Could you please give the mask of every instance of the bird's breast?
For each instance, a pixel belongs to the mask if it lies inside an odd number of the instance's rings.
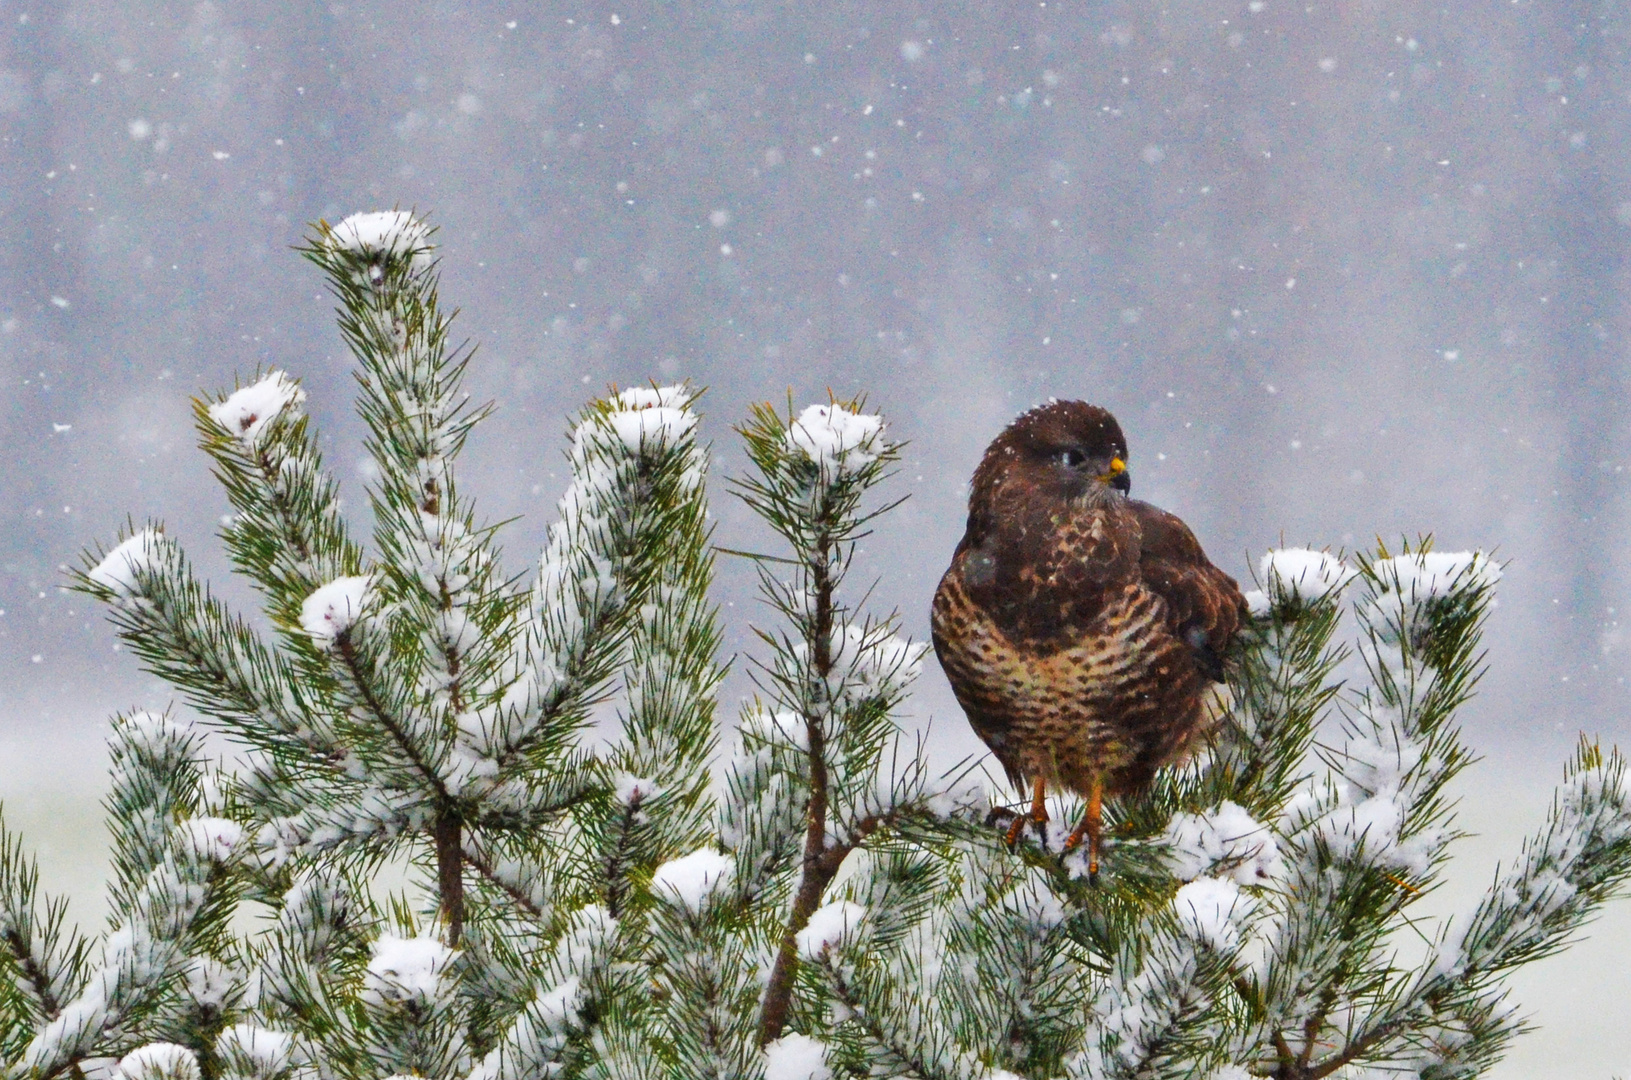
[[[934,642],[944,670],[977,731],[1012,771],[1084,791],[1095,776],[1116,787],[1118,777],[1136,773],[1140,762],[1166,763],[1191,744],[1203,718],[1197,708],[1199,687],[1192,665],[1184,663],[1183,644],[1167,632],[1160,599],[1135,582],[1114,589],[1095,618],[1044,642],[1015,638],[967,588],[956,564],[938,589],[932,611]]]

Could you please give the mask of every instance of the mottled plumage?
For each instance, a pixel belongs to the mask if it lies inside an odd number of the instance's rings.
[[[1089,811],[1073,840],[1088,836],[1096,870],[1099,799],[1142,791],[1160,767],[1183,760],[1206,734],[1220,711],[1224,656],[1246,608],[1236,582],[1210,563],[1188,527],[1172,514],[1130,498],[1126,440],[1109,411],[1081,402],[1053,402],[1019,416],[989,447],[973,478],[967,530],[934,597],[931,628],[938,657],[969,720],[1017,785],[1033,785],[1035,818],[1043,820],[1042,786],[1064,787],[1089,799]]]

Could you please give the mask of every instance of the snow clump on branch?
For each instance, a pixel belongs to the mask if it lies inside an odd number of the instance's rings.
[[[859,698],[888,694],[911,683],[919,673],[928,645],[913,642],[891,633],[881,624],[867,626],[845,623],[833,627],[830,639],[831,658],[835,675],[849,685],[831,688],[835,697],[859,690]]]
[[[440,990],[442,979],[453,959],[454,951],[431,937],[402,938],[387,934],[376,940],[365,974],[365,998],[378,1003],[419,1001],[426,1002],[435,1000]]]
[[[729,857],[710,848],[702,848],[690,854],[661,864],[653,874],[652,889],[654,893],[674,901],[693,912],[698,911],[707,897],[730,879],[734,865]]]
[[[251,449],[257,446],[274,419],[286,411],[296,408],[307,399],[305,392],[282,370],[274,370],[253,384],[240,388],[222,401],[208,407],[208,414],[215,423]]]
[[[1275,878],[1281,870],[1280,854],[1272,833],[1235,802],[1225,801],[1207,814],[1177,813],[1170,821],[1164,839],[1171,850],[1174,876],[1186,881],[1219,871],[1241,885],[1259,885]]]
[[[150,753],[159,752],[169,744],[188,739],[192,733],[192,721],[188,719],[179,719],[168,714],[143,710],[131,714],[117,723],[118,738],[131,747],[139,747]]]
[[[372,580],[368,575],[339,577],[320,587],[308,596],[301,605],[300,624],[319,648],[330,649],[341,636],[352,627],[361,615],[370,599]]]
[[[1374,569],[1384,593],[1395,593],[1409,605],[1418,605],[1449,595],[1452,591],[1475,588],[1488,589],[1501,579],[1500,567],[1484,552],[1463,551],[1454,553],[1424,552],[1403,555],[1375,562]]]
[[[380,254],[387,255],[412,253],[416,262],[422,260],[429,249],[429,228],[407,211],[378,211],[353,214],[329,230],[328,239],[334,248],[363,255]]]
[[[617,436],[628,449],[636,453],[661,446],[673,446],[694,429],[698,418],[688,407],[694,394],[682,384],[656,388],[635,388],[624,391],[612,398],[613,408],[605,418]]]
[[[1259,569],[1259,576],[1265,588],[1248,592],[1245,597],[1254,615],[1267,615],[1275,595],[1284,595],[1287,599],[1303,604],[1314,603],[1339,593],[1358,573],[1330,552],[1299,548],[1271,550],[1262,557]]]
[[[876,460],[876,446],[885,428],[883,417],[875,414],[856,414],[838,403],[808,406],[787,430],[788,446],[801,452],[820,467],[824,475],[835,476],[854,471]]]
[[[169,1042],[153,1042],[129,1053],[118,1062],[114,1075],[121,1080],[199,1080],[201,1073],[196,1057],[190,1048]]]
[[[93,568],[85,575],[89,581],[113,593],[118,599],[130,599],[138,594],[137,575],[150,569],[154,558],[163,542],[162,534],[154,529],[145,529],[128,538],[113,549]]]
[[[1240,942],[1237,921],[1248,916],[1254,905],[1250,897],[1243,895],[1238,885],[1231,879],[1203,877],[1182,886],[1177,892],[1172,903],[1182,929],[1191,937],[1220,951],[1230,951]]]
[[[243,827],[233,820],[217,817],[201,817],[184,821],[174,828],[179,846],[198,860],[218,863],[227,861],[243,836]]]
[[[791,1033],[764,1045],[765,1080],[830,1080],[831,1072],[825,1061],[826,1045],[818,1040],[799,1033]]]
[[[866,913],[866,907],[847,901],[836,901],[819,908],[812,913],[806,925],[796,936],[799,953],[805,959],[815,959],[828,949],[842,944],[857,930]]]
[[[235,1066],[239,1074],[260,1078],[273,1077],[285,1072],[291,1063],[293,1039],[290,1034],[269,1029],[250,1023],[239,1023],[225,1029],[218,1038],[216,1044],[217,1052]]]

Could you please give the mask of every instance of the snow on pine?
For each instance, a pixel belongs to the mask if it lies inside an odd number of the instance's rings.
[[[890,695],[910,684],[919,674],[928,645],[913,642],[890,633],[884,623],[865,626],[846,623],[834,626],[829,638],[833,672],[828,676],[829,690],[833,700],[859,700]],[[801,645],[795,648],[796,655],[803,656],[809,647]]]
[[[116,597],[127,599],[135,596],[138,591],[137,575],[149,570],[163,540],[162,534],[154,529],[145,529],[133,535],[112,549],[86,576],[91,582],[112,592]]]
[[[441,988],[443,977],[453,958],[453,951],[434,938],[424,937],[403,938],[385,933],[374,943],[371,958],[365,971],[365,997],[376,1002],[429,1002],[435,1000]]]
[[[832,477],[861,468],[875,460],[885,425],[882,416],[874,414],[857,414],[836,403],[826,405],[809,405],[789,427],[786,437],[788,446],[803,453],[820,467],[824,475]]]
[[[1358,573],[1331,552],[1302,548],[1271,550],[1264,555],[1259,566],[1259,578],[1266,588],[1248,592],[1245,597],[1254,615],[1266,615],[1276,592],[1304,605],[1338,594]]]
[[[195,956],[186,965],[187,995],[194,1004],[219,1013],[224,1010],[240,988],[240,972],[228,964],[209,956]]]
[[[630,389],[614,397],[607,412],[593,410],[574,426],[570,436],[572,481],[558,504],[559,520],[550,526],[532,597],[528,673],[515,681],[502,700],[498,721],[478,737],[469,738],[469,753],[488,756],[494,748],[513,745],[522,737],[515,725],[535,722],[540,713],[535,705],[554,694],[571,669],[585,630],[601,619],[619,600],[614,539],[635,509],[639,483],[639,450],[654,437],[679,440],[695,428],[696,418],[689,407],[695,393],[687,386]],[[692,444],[685,453],[680,482],[694,489],[702,484],[704,453]]]
[[[1254,905],[1250,897],[1243,894],[1233,879],[1203,877],[1182,886],[1174,897],[1172,903],[1182,929],[1193,938],[1223,952],[1232,951],[1239,943],[1240,937],[1238,921],[1248,916]]]
[[[1499,566],[1484,552],[1418,552],[1378,561],[1374,566],[1378,591],[1362,615],[1383,641],[1395,645],[1412,638],[1429,605],[1456,592],[1492,589],[1502,576]]]
[[[658,867],[652,876],[652,891],[662,897],[676,901],[688,910],[694,912],[698,911],[707,897],[730,880],[735,865],[731,858],[711,848],[701,848],[691,854],[665,862]]]
[[[1583,878],[1581,863],[1609,845],[1623,841],[1631,830],[1631,815],[1627,814],[1628,793],[1621,777],[1600,764],[1569,776],[1556,792],[1553,817],[1538,839],[1525,845],[1524,851],[1493,892],[1497,907],[1454,916],[1436,947],[1432,975],[1454,979],[1472,964],[1486,965],[1497,951],[1526,936],[1536,934],[1554,915],[1577,898],[1578,886],[1573,882]],[[1466,939],[1475,926],[1481,931],[1470,948]],[[1490,934],[1491,927],[1509,919],[1506,930]]]
[[[429,228],[407,211],[377,211],[357,213],[346,218],[330,230],[329,240],[334,247],[364,255],[375,253],[386,254],[400,254],[413,253],[415,264],[427,259],[429,248]]]
[[[166,755],[168,746],[186,741],[192,737],[193,727],[192,719],[142,709],[116,721],[118,738],[129,745],[141,748],[156,757]]]
[[[242,826],[229,819],[217,817],[201,817],[187,820],[176,825],[174,831],[179,846],[198,860],[219,863],[227,861],[243,836]]]
[[[1396,712],[1378,710],[1379,727],[1372,731],[1368,725],[1353,732],[1333,755],[1341,771],[1329,788],[1323,789],[1310,785],[1295,793],[1281,814],[1292,830],[1318,838],[1336,859],[1363,858],[1368,862],[1417,876],[1426,873],[1443,839],[1443,828],[1423,829],[1407,839],[1400,838],[1407,809],[1416,799],[1415,784],[1426,747],[1404,732]]]
[[[826,1045],[817,1039],[798,1033],[790,1033],[765,1045],[763,1052],[765,1059],[764,1080],[831,1080],[831,1071],[825,1061]]]
[[[1240,885],[1259,885],[1275,879],[1281,869],[1281,859],[1274,836],[1268,828],[1254,819],[1244,808],[1231,801],[1225,801],[1205,814],[1176,813],[1169,823],[1164,839],[1170,849],[1174,874],[1182,881],[1220,872]]]
[[[1403,555],[1379,561],[1373,566],[1385,592],[1397,593],[1406,603],[1417,605],[1448,595],[1454,590],[1493,587],[1501,578],[1501,568],[1485,553],[1480,551],[1428,552]]]
[[[118,1062],[115,1075],[123,1080],[199,1080],[201,1074],[197,1059],[192,1050],[184,1046],[167,1042],[153,1042],[126,1055]]]
[[[306,398],[305,392],[282,370],[274,370],[255,383],[237,390],[222,401],[210,406],[207,411],[213,421],[247,446],[256,447],[274,419],[286,411],[296,411]]]
[[[620,441],[630,450],[637,453],[662,446],[674,446],[695,428],[698,417],[688,408],[694,392],[682,384],[655,388],[635,388],[621,392],[610,400],[614,408],[606,414],[606,420]]]
[[[798,932],[796,939],[800,955],[807,959],[815,959],[828,949],[842,944],[857,930],[867,910],[860,905],[847,901],[837,901],[823,906],[812,913],[804,929]]]
[[[300,617],[300,624],[319,648],[331,648],[339,637],[352,627],[363,612],[370,599],[372,580],[368,575],[340,577],[318,588],[303,601]]]
[[[261,1077],[272,1077],[284,1072],[291,1063],[293,1039],[290,1034],[269,1029],[250,1023],[238,1023],[227,1028],[218,1037],[216,1043],[217,1052],[237,1065],[239,1074]]]

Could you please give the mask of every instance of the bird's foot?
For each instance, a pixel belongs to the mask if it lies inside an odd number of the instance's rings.
[[[1007,833],[1006,842],[1010,849],[1017,844],[1027,822],[1033,822],[1037,827],[1037,837],[1045,849],[1046,845],[1046,833],[1045,826],[1050,819],[1045,806],[1045,781],[1038,777],[1033,780],[1033,791],[1032,804],[1029,812],[1017,814]]]
[[[1085,839],[1089,850],[1088,868],[1090,886],[1097,886],[1099,866],[1099,856],[1102,845],[1102,785],[1095,781],[1091,789],[1083,817],[1064,843],[1062,854],[1067,855],[1079,848]]]
[[[1061,850],[1061,858],[1068,856],[1077,850],[1089,836],[1088,820],[1084,819],[1067,839]],[[1099,871],[1098,844],[1095,837],[1090,845],[1088,873],[1089,887],[1097,887]]]
[[[1046,811],[1034,808],[1030,811],[1015,814],[1006,834],[1006,844],[1011,848],[1017,845],[1028,824],[1035,824],[1037,838],[1045,844],[1046,840],[1045,827],[1050,818]]]

